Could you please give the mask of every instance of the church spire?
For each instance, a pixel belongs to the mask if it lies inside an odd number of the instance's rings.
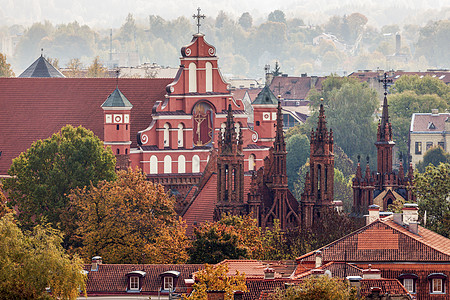
[[[320,104],[319,115],[317,131],[317,137],[318,139],[322,139],[327,136],[326,120],[325,119],[324,108],[323,103]],[[323,102],[323,98],[322,97],[321,102]]]
[[[286,144],[284,139],[283,126],[283,118],[281,108],[281,101],[278,101],[277,113],[276,132],[274,143],[273,147],[275,152],[285,152],[286,150]]]

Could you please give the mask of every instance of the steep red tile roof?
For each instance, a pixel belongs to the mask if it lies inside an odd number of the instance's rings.
[[[196,265],[189,264],[179,265],[150,265],[128,264],[100,264],[97,271],[91,271],[91,264],[86,264],[84,268],[88,272],[87,277],[87,290],[88,296],[101,295],[127,294],[127,279],[126,274],[132,271],[143,270],[146,274],[141,283],[142,290],[140,294],[157,294],[161,287],[161,278],[159,275],[166,271],[179,271],[180,275],[176,283],[175,293],[182,293],[186,292],[186,288],[184,279],[191,278],[191,274],[203,268],[203,265],[196,264]]]
[[[241,274],[245,273],[246,279],[264,278],[264,271],[268,266],[268,264],[262,261],[254,260],[234,260],[230,259],[228,260],[224,260],[217,265],[227,264],[229,269],[228,276],[235,275],[237,270]],[[281,274],[275,274],[275,277],[281,277]]]
[[[259,279],[246,280],[246,283],[248,292],[243,294],[243,300],[252,300],[259,299],[263,296],[271,293],[277,289],[285,289],[285,284],[297,284],[302,281],[297,280],[293,280],[282,278],[270,280]],[[267,300],[267,298],[262,297]]]
[[[379,279],[365,279],[361,280],[361,295],[367,297],[371,292],[371,288],[377,287],[381,289],[380,294],[388,294],[392,296],[395,295],[409,295],[408,291],[404,287],[397,279],[388,279],[383,278]]]
[[[362,276],[363,273],[361,269],[351,264],[342,262],[330,262],[318,268],[327,271],[328,269],[331,273],[332,277],[346,278],[348,276]],[[297,275],[293,276],[292,275],[293,279],[300,279],[307,278],[313,275],[313,269],[303,268],[299,264]]]
[[[10,166],[12,159],[31,146],[34,141],[47,138],[67,124],[75,126],[81,125],[91,130],[103,140],[103,111],[100,106],[116,88],[116,79],[112,78],[0,78],[0,150],[2,154],[0,158],[0,174],[6,174]],[[147,128],[151,121],[151,112],[155,101],[164,99],[166,85],[170,84],[172,79],[133,79],[119,79],[119,89],[133,105],[131,113],[131,134],[132,146],[135,147],[137,131]]]
[[[419,234],[417,235],[409,231],[408,229],[393,222],[392,217],[385,217],[387,218],[377,220],[346,236],[319,249],[322,253],[324,262],[334,261],[347,262],[400,262],[404,261],[413,262],[446,262],[450,260],[450,240],[438,234],[419,226]],[[314,261],[314,256],[315,250],[298,258],[297,261],[299,265],[304,261]],[[298,268],[296,274],[304,272]]]
[[[442,133],[445,129],[445,121],[450,117],[450,113],[441,113],[437,114],[425,113],[414,113],[411,122],[410,131],[415,132],[424,132],[433,133],[431,132]],[[434,125],[434,129],[429,126],[431,123]]]
[[[190,235],[192,234],[195,223],[200,225],[202,223],[209,222],[213,222],[214,212],[215,207],[217,200],[217,174],[213,173],[210,177],[207,182],[204,186],[198,193],[195,197],[188,205],[189,205],[182,217],[186,221],[187,229],[187,234]]]

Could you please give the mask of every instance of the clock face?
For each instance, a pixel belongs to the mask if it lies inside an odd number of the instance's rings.
[[[270,120],[270,113],[266,112],[268,113],[263,113],[263,120]]]
[[[115,114],[114,117],[114,123],[121,123],[122,121],[122,115],[120,114]]]

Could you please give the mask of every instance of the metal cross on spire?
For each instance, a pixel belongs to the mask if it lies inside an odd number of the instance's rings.
[[[384,90],[385,90],[384,94],[386,97],[388,88],[388,83],[392,83],[392,79],[388,79],[387,77],[387,73],[385,71],[384,76],[384,78],[378,81],[383,83]]]
[[[195,19],[197,19],[197,25],[196,25],[198,28],[198,32],[196,33],[200,33],[200,25],[201,27],[200,19],[205,19],[205,15],[200,14],[201,10],[200,7],[198,7],[197,12],[197,14],[194,14],[193,17]]]

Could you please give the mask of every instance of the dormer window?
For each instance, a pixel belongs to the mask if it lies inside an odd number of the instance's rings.
[[[418,279],[418,276],[415,274],[401,274],[398,279],[402,282],[403,286],[406,288],[409,293],[416,293],[416,283]]]
[[[126,275],[128,279],[127,292],[133,293],[137,293],[141,292],[142,288],[142,281],[146,274],[146,272],[137,270],[136,271],[132,271],[127,274]]]
[[[428,278],[430,287],[430,294],[444,294],[446,293],[444,284],[447,277],[445,274],[441,273],[433,273],[429,275],[428,274]]]
[[[436,129],[436,127],[433,122],[429,122],[427,128],[430,129]]]
[[[160,274],[161,278],[161,291],[166,292],[174,292],[176,289],[177,281],[180,275],[180,271],[165,271],[164,273]]]

